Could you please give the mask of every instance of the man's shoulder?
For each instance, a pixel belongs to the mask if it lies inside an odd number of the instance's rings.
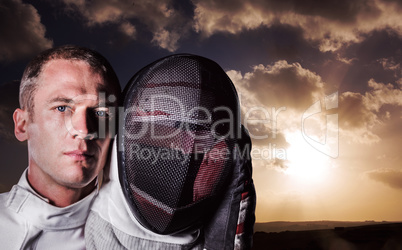
[[[0,221],[2,222],[10,220],[15,221],[18,217],[20,221],[21,220],[20,215],[18,215],[19,212],[26,199],[26,195],[21,195],[21,191],[20,193],[19,190],[23,190],[25,191],[26,190],[17,184],[12,187],[10,191],[2,193],[0,193]]]
[[[10,208],[10,204],[12,197],[9,196],[12,195],[12,190],[10,190],[10,191],[2,193],[0,193],[0,221],[4,222],[3,221],[7,218],[10,218],[10,215],[15,213],[15,211],[14,210]]]
[[[0,194],[0,210],[3,210],[6,206],[7,201],[10,193],[10,191],[5,192],[1,193]]]
[[[8,196],[6,195],[10,192],[9,191],[5,191],[5,192],[0,193],[0,198],[1,198],[5,196]]]
[[[14,209],[10,208],[10,195],[12,194],[12,190],[8,192],[2,193],[0,195],[0,222],[1,220],[0,229],[0,245],[6,249],[12,249],[8,247],[15,247],[22,242],[25,231],[25,224],[23,219],[18,214]]]

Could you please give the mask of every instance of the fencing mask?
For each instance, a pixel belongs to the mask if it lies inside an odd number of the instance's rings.
[[[236,139],[240,130],[239,105],[236,91],[230,79],[219,65],[208,59],[198,56],[186,54],[179,54],[163,58],[143,68],[130,80],[124,91],[124,115],[120,122],[120,130],[118,138],[119,156],[119,176],[124,195],[133,214],[142,226],[158,234],[173,234],[194,226],[199,226],[211,214],[218,204],[232,172]]]

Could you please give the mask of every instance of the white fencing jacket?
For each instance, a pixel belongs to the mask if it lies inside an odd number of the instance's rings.
[[[83,199],[67,207],[60,208],[49,204],[47,200],[35,192],[29,184],[26,176],[27,170],[25,170],[20,179],[17,185],[13,186],[10,192],[0,194],[0,248],[9,250],[20,249],[58,249],[56,250],[72,249],[76,250],[85,249],[84,228],[90,206],[97,193],[97,189]]]

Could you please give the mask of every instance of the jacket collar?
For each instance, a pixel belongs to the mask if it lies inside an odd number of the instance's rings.
[[[89,212],[89,209],[94,199],[98,192],[97,188],[91,193],[83,199],[69,206],[61,208],[49,204],[48,199],[41,196],[36,192],[33,189],[28,182],[26,175],[27,170],[25,170],[17,185],[14,185],[7,198],[6,206],[13,210],[20,215],[33,224],[44,229],[67,229],[82,226],[85,222]]]

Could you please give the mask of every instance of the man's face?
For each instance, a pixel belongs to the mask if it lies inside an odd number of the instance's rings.
[[[55,184],[70,188],[82,188],[89,184],[98,174],[105,164],[111,136],[107,134],[101,138],[97,138],[99,124],[108,124],[108,115],[109,109],[104,97],[108,98],[106,84],[101,75],[93,71],[88,64],[82,61],[59,60],[49,61],[44,67],[38,81],[38,86],[33,99],[34,106],[27,127],[27,131],[30,171],[41,177],[46,184]]]

